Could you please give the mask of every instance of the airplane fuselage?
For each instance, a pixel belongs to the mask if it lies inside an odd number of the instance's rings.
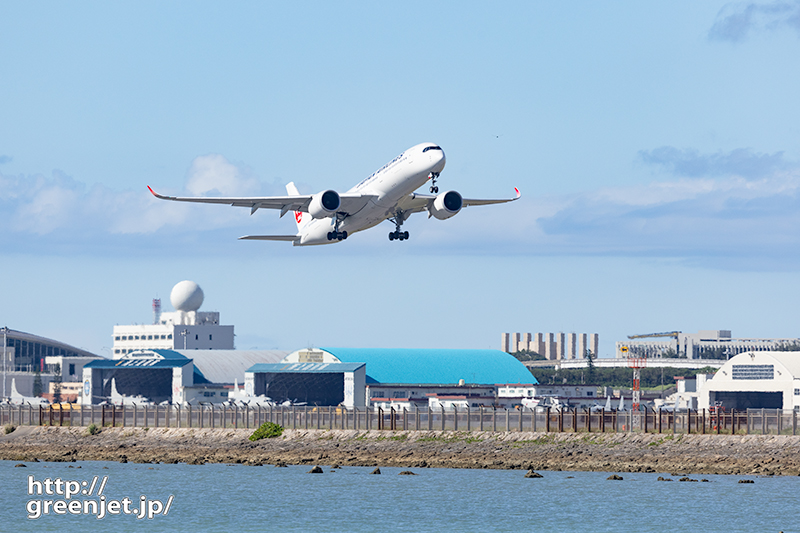
[[[400,200],[426,183],[432,175],[440,173],[444,168],[446,160],[443,150],[433,143],[422,143],[405,151],[356,185],[347,192],[374,196],[360,210],[349,215],[339,222],[339,230],[351,234],[368,229],[396,215],[395,208]],[[331,244],[328,234],[334,227],[335,217],[310,220],[302,229],[299,241],[295,241],[295,245]]]

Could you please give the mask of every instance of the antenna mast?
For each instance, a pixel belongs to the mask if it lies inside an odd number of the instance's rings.
[[[153,324],[159,324],[161,312],[161,300],[158,298],[152,300],[153,316]]]

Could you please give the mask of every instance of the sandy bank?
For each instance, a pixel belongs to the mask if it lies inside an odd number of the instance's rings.
[[[286,430],[282,437],[250,442],[251,429],[106,428],[99,435],[88,436],[84,428],[50,427],[19,427],[15,432],[0,437],[0,459],[20,461],[65,461],[98,460],[141,462],[183,462],[197,464],[208,462],[263,464],[291,464],[520,469],[720,474],[800,475],[800,436],[691,435],[482,432],[310,430]]]

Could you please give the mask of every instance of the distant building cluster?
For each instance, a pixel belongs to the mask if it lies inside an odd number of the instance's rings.
[[[633,356],[652,358],[717,359],[726,360],[745,352],[774,351],[781,351],[792,345],[800,345],[800,339],[787,338],[783,339],[768,338],[752,339],[733,339],[730,330],[701,330],[697,333],[683,333],[678,331],[631,336],[630,340],[616,342],[616,358],[625,358]],[[659,338],[659,340],[645,340],[645,339]]]
[[[501,350],[508,353],[527,351],[536,353],[543,356],[548,360],[583,359],[588,351],[597,358],[599,343],[599,335],[595,333],[591,334],[583,333],[560,333],[502,333]]]
[[[169,299],[176,311],[161,313],[160,300],[153,300],[153,324],[114,325],[111,358],[104,358],[72,346],[5,327],[0,329],[2,402],[33,406],[62,401],[86,404],[199,406],[202,410],[221,403],[254,406],[313,406],[376,407],[399,410],[446,410],[514,408],[555,408],[608,409],[596,384],[538,383],[525,365],[575,368],[589,364],[586,354],[598,355],[599,337],[597,333],[502,333],[501,350],[423,349],[308,348],[292,351],[234,349],[234,326],[220,325],[220,313],[199,311],[205,296],[195,282],[183,281],[174,286]],[[678,380],[678,393],[662,402],[664,408],[800,409],[800,350],[800,339],[733,339],[730,330],[703,330],[696,333],[673,331],[630,336],[628,340],[616,343],[616,357],[590,362],[598,368],[628,366],[631,357],[651,359],[646,366],[720,367],[714,376],[702,374],[692,380]],[[510,353],[535,352],[547,360],[522,363]],[[624,394],[619,395],[622,410]]]
[[[171,293],[170,300],[176,311],[162,313],[160,299],[153,300],[153,324],[118,325],[113,327],[113,358],[118,359],[129,353],[140,350],[154,350],[158,349],[179,350],[234,350],[234,325],[220,325],[220,312],[198,312],[204,298],[203,292],[195,282],[183,281],[175,285]]]

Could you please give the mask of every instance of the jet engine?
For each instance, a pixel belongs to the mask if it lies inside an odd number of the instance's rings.
[[[308,213],[315,219],[333,217],[338,210],[341,203],[339,194],[333,190],[328,190],[313,195],[310,203],[308,207]]]
[[[436,197],[429,208],[429,213],[439,220],[445,220],[457,214],[461,209],[463,204],[462,197],[457,191],[447,191],[436,196]]]

